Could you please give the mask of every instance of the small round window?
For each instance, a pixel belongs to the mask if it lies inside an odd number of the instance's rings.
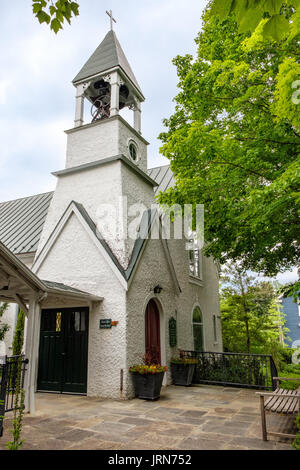
[[[133,161],[137,161],[138,154],[137,153],[137,147],[135,143],[134,142],[130,142],[129,146],[129,150],[130,156]]]

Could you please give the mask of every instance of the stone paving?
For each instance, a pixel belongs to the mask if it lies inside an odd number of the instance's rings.
[[[259,399],[252,390],[219,387],[215,386],[197,386],[188,388],[171,386],[162,390],[160,401],[150,402],[137,399],[127,401],[105,400],[80,396],[45,394],[37,394],[37,413],[33,416],[25,415],[22,438],[26,440],[23,445],[24,450],[172,450],[285,450],[292,450],[291,440],[280,441],[272,436],[268,442],[263,442],[261,438],[261,426],[259,408]],[[269,427],[287,431],[291,426],[293,421],[282,416],[269,415],[267,419]],[[9,431],[11,427],[10,413],[6,415],[4,436],[0,441],[0,449],[5,449],[5,442],[12,440]]]

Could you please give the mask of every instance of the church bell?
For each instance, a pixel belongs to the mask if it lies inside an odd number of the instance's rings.
[[[94,91],[97,96],[90,96],[90,99],[92,103],[91,115],[92,113],[92,122],[109,118],[110,116],[111,90],[111,84],[102,79],[95,82],[93,86]],[[120,86],[119,97],[119,110],[123,109],[127,104],[127,101],[130,93],[128,87],[123,84]]]

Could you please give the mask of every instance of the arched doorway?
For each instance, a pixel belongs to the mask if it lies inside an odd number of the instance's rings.
[[[148,304],[146,309],[145,324],[146,354],[150,356],[151,355],[153,361],[157,363],[161,364],[161,349],[160,326],[160,315],[158,307],[154,299],[151,299]]]

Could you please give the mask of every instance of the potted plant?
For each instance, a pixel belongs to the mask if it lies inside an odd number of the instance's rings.
[[[129,370],[131,372],[136,396],[141,399],[154,401],[160,398],[160,393],[162,385],[164,375],[168,368],[159,364],[155,363],[152,359],[151,354],[146,354],[143,358],[143,364],[131,366]]]
[[[190,386],[192,383],[194,373],[196,365],[199,361],[195,358],[185,357],[181,351],[179,351],[179,356],[171,359],[171,370],[172,380],[174,385],[185,386]]]

